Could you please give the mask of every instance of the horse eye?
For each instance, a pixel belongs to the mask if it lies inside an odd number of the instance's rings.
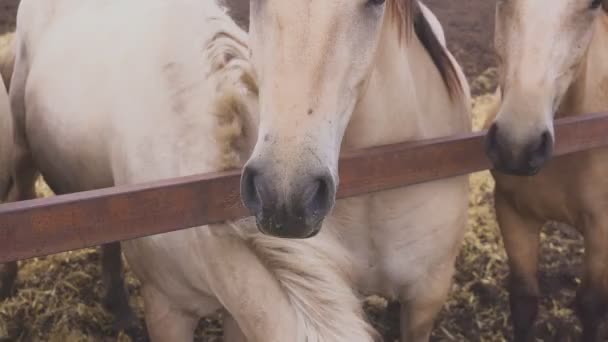
[[[385,0],[368,0],[367,3],[367,5],[374,6],[379,6],[384,4],[385,2]]]
[[[595,9],[599,8],[602,4],[603,0],[593,0],[590,7],[593,9]]]

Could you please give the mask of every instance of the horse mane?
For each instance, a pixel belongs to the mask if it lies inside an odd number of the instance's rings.
[[[305,332],[306,342],[349,342],[353,341],[366,342],[381,341],[381,337],[367,320],[359,294],[352,289],[352,275],[348,270],[349,266],[348,254],[337,239],[331,235],[318,239],[313,243],[309,240],[283,240],[259,234],[255,230],[251,233],[237,228],[244,238],[248,240],[249,245],[262,262],[266,264],[288,296],[291,303],[294,307],[299,330]]]
[[[430,24],[423,13],[418,0],[388,0],[388,7],[389,15],[394,21],[397,26],[400,40],[407,39],[410,37],[412,29],[428,53],[441,76],[451,98],[455,98],[462,93],[463,89],[459,79],[458,74],[445,48],[438,39],[433,30]]]
[[[215,92],[212,96],[212,113],[216,120],[217,125],[214,134],[220,150],[221,159],[218,166],[220,170],[236,169],[242,167],[247,149],[247,143],[255,132],[251,132],[252,121],[256,121],[257,115],[258,89],[253,70],[249,60],[249,53],[246,40],[246,34],[228,18],[216,18],[227,22],[223,29],[217,31],[206,46],[205,51],[206,57],[210,64],[209,77],[213,77],[215,84]]]

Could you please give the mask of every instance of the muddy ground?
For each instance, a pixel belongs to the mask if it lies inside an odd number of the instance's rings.
[[[16,293],[11,299],[0,305],[0,341],[111,341],[117,338],[111,329],[111,320],[101,307],[101,290],[98,252],[92,248],[23,262]],[[502,243],[498,233],[493,210],[492,195],[493,182],[487,171],[471,176],[471,187],[469,227],[457,265],[458,270],[451,296],[437,321],[433,337],[433,341],[510,341],[509,311],[505,286],[507,271]],[[572,301],[576,287],[580,282],[580,267],[582,247],[579,235],[567,227],[554,224],[547,226],[544,233],[540,279],[544,296],[537,331],[538,339],[542,341],[567,341],[576,340],[580,330],[572,310]],[[494,84],[494,73],[486,70],[494,65],[494,57],[491,49],[494,0],[427,0],[426,2],[435,12],[444,26],[450,49],[462,65],[476,95],[492,91]],[[374,299],[367,302],[369,315],[388,342],[396,339],[397,327],[392,310],[382,300]],[[19,0],[0,0],[0,35],[13,30],[15,11]],[[202,321],[198,331],[197,341],[219,341],[222,331],[217,316]],[[480,96],[475,99],[475,115],[477,128],[492,100],[490,96]],[[137,281],[128,273],[127,280],[132,302],[140,314],[142,305]],[[50,194],[42,183],[39,187],[40,196]],[[140,329],[135,340],[145,340],[145,331]],[[129,341],[130,337],[120,334],[118,340]]]

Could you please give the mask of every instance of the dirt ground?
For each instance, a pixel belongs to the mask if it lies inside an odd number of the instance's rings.
[[[6,33],[14,30],[15,24],[15,14],[20,0],[0,0],[0,34]]]
[[[448,47],[462,66],[468,78],[472,81],[483,72],[496,64],[493,51],[494,13],[495,1],[487,0],[426,0],[425,2],[434,12],[444,27],[448,44]],[[477,94],[491,89],[473,89]]]
[[[110,341],[117,340],[111,329],[111,320],[101,307],[101,290],[98,253],[94,248],[22,262],[19,281],[14,297],[0,305],[0,341]],[[508,271],[504,252],[494,216],[492,196],[493,182],[487,171],[471,175],[471,188],[469,227],[457,265],[457,272],[451,295],[437,321],[432,341],[509,341],[511,333],[507,295],[504,289]],[[544,231],[540,277],[543,294],[542,307],[537,326],[537,338],[542,341],[576,341],[580,330],[572,309],[572,301],[576,288],[580,282],[580,266],[582,251],[580,237],[570,228],[551,223]],[[494,57],[492,52],[493,14],[494,0],[426,0],[427,5],[437,14],[445,29],[450,49],[462,65],[476,95],[492,92],[494,85]],[[397,330],[393,306],[376,297],[366,301],[370,317],[387,341],[395,341]],[[197,341],[219,341],[221,334],[220,316],[203,320],[199,327]],[[15,10],[19,0],[0,0],[0,35],[13,30]],[[477,128],[492,100],[491,96],[480,96],[475,99],[474,113]],[[142,304],[137,281],[128,273],[127,281],[132,303],[141,315]],[[50,195],[41,182],[39,187],[40,195]],[[118,341],[129,341],[130,337],[120,334]],[[246,18],[242,8],[238,14],[241,19]],[[143,329],[136,335],[145,336]]]

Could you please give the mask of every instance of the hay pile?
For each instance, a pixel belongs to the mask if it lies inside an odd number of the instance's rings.
[[[115,340],[111,328],[111,319],[101,307],[101,293],[99,256],[95,248],[22,262],[16,296],[0,305],[0,341],[98,341]],[[458,270],[451,296],[437,322],[432,339],[438,341],[504,341],[510,338],[508,301],[504,286],[507,274],[506,259],[495,220],[491,194],[493,183],[487,171],[471,175],[471,186],[469,226],[457,265]],[[579,267],[582,247],[578,236],[567,228],[549,224],[544,240],[541,273],[541,286],[545,296],[542,302],[541,321],[538,325],[538,337],[545,341],[571,337],[578,333],[578,325],[571,308],[575,288],[579,282]],[[383,333],[387,341],[394,340],[398,332],[395,307],[374,296],[367,301],[368,311],[377,328]],[[197,341],[220,341],[221,331],[218,316],[202,321],[197,334]],[[475,98],[475,127],[480,128],[483,115],[493,106],[493,96],[487,95]],[[138,282],[128,273],[127,281],[132,303],[141,318],[142,306]],[[41,181],[39,188],[41,195],[50,195],[49,191]],[[493,85],[492,75],[488,80],[479,80],[476,86],[483,87],[482,81]],[[119,341],[131,341],[129,337],[120,334]]]

